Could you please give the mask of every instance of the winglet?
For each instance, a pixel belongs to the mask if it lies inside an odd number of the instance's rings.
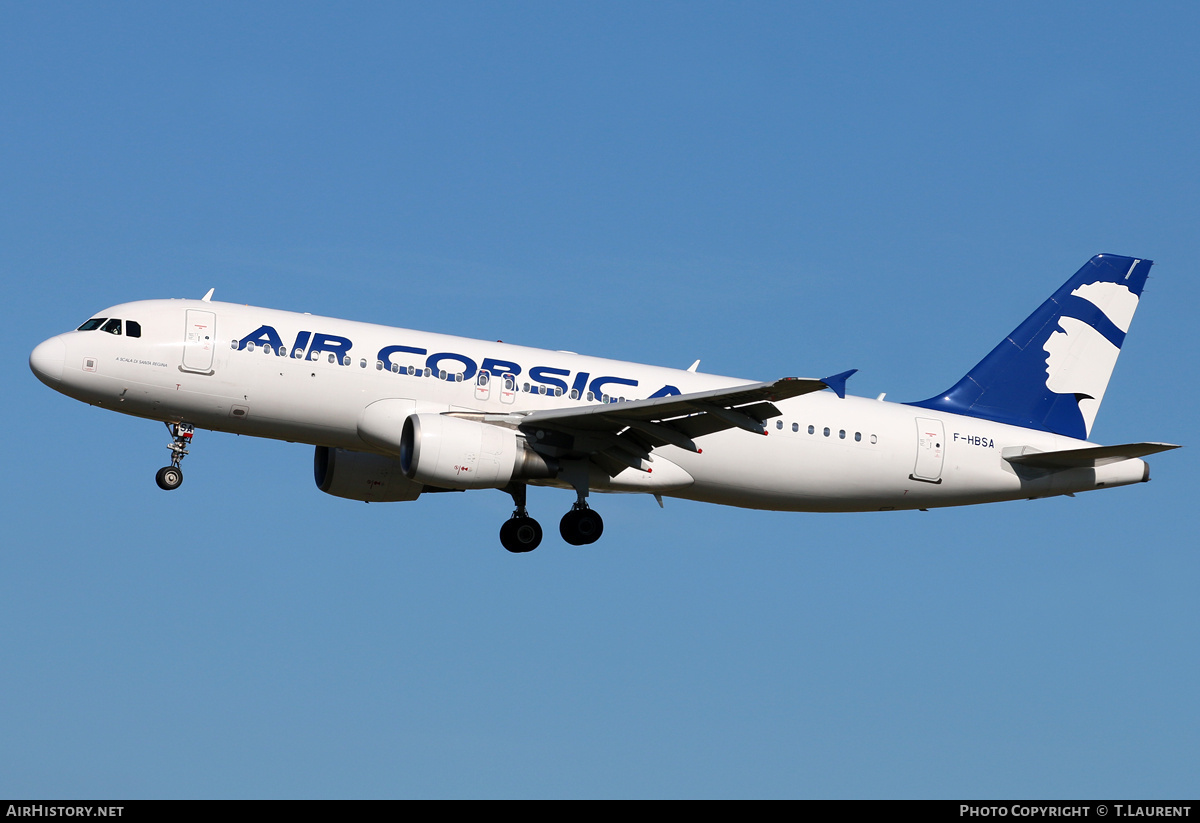
[[[847,380],[859,370],[853,369],[828,377],[821,379],[823,383],[837,394],[839,398],[845,398]]]
[[[213,295],[215,291],[215,286],[214,288],[210,288],[203,298],[201,298],[202,302],[210,302]]]

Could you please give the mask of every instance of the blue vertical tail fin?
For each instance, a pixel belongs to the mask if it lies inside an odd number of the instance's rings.
[[[912,406],[961,414],[1082,439],[1088,437],[1153,261],[1101,253],[1090,260],[951,389]]]

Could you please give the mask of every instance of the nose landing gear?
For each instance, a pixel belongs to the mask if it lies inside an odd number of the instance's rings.
[[[183,476],[180,466],[180,462],[188,453],[187,447],[191,442],[194,432],[193,425],[186,423],[166,423],[173,439],[168,447],[172,453],[171,465],[160,469],[156,474],[156,483],[161,489],[169,491],[177,488],[183,483]]]

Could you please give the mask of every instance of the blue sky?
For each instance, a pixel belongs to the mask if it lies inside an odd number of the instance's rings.
[[[3,324],[6,462],[0,588],[0,797],[320,797],[375,796],[1196,797],[1200,734],[1194,430],[1200,158],[1200,13],[1193,4],[339,3],[335,4],[2,4],[0,12],[0,261],[10,318]],[[818,515],[753,512],[632,496],[601,496],[605,538],[587,549],[550,540],[526,557],[506,554],[495,537],[511,501],[491,491],[372,506],[325,497],[312,485],[310,447],[198,432],[182,490],[166,496],[152,480],[167,456],[162,426],[90,408],[47,390],[27,371],[28,350],[118,301],[215,293],[221,299],[620,358],[760,379],[861,369],[849,391],[915,401],[948,387],[1085,261],[1101,250],[1157,260],[1094,431],[1097,442],[1165,440],[1190,447],[1152,458],[1153,483],[1077,497],[923,513]],[[551,530],[571,495],[534,488],[529,507]]]

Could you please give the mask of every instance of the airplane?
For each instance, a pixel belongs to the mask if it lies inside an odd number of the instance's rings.
[[[1091,259],[957,383],[927,400],[902,403],[846,395],[846,382],[856,369],[821,379],[787,377],[763,382],[700,373],[697,362],[682,370],[243,305],[191,299],[146,300],[117,305],[38,345],[29,356],[32,372],[50,388],[91,405],[167,424],[171,462],[155,475],[159,488],[177,490],[196,428],[313,444],[315,484],[329,495],[370,502],[413,501],[425,493],[497,488],[512,496],[515,511],[500,529],[500,542],[511,553],[529,552],[541,544],[542,528],[525,507],[528,484],[574,490],[577,499],[560,521],[560,535],[569,545],[591,545],[603,534],[603,519],[588,503],[589,492],[640,493],[742,507],[769,510],[823,512],[912,510],[1064,495],[1150,480],[1144,457],[1179,446],[1155,442],[1100,446],[1087,440],[1153,261],[1101,253]]]

